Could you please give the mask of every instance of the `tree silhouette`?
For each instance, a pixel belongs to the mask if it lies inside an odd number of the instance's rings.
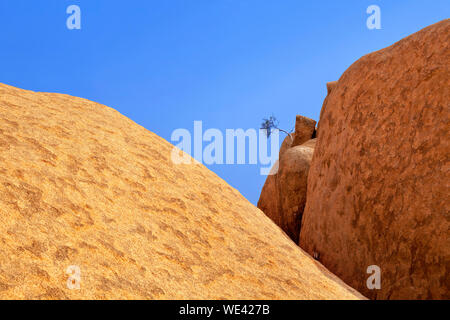
[[[289,132],[280,128],[279,127],[279,122],[276,118],[276,117],[272,115],[268,119],[266,118],[263,119],[263,123],[261,125],[261,129],[266,130],[266,134],[268,138],[269,138],[272,133],[273,130],[276,129],[286,134],[293,140],[292,133],[294,131]]]

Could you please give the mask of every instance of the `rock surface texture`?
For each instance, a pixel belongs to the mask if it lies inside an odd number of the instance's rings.
[[[273,175],[269,175],[262,190],[260,198],[258,202],[258,207],[280,227],[285,231],[288,236],[296,243],[298,243],[302,216],[306,202],[307,182],[309,167],[312,157],[314,151],[315,139],[310,139],[314,136],[316,123],[314,120],[301,116],[296,117],[295,131],[292,135],[293,139],[288,136],[284,140],[279,153],[279,161],[273,166],[278,168]]]
[[[292,147],[298,146],[301,145],[309,140],[314,136],[316,125],[316,121],[312,119],[303,116],[297,115],[296,119],[295,128],[295,134],[293,140]]]
[[[281,227],[295,243],[298,243],[302,216],[306,202],[307,186],[307,177],[314,150],[314,147],[310,145],[307,146],[301,145],[290,148],[279,161],[279,169],[276,177],[278,185],[279,200]]]
[[[347,283],[372,299],[450,299],[450,204],[448,183],[450,179],[450,129],[450,20],[447,19],[410,36],[385,49],[365,56],[352,65],[342,76],[325,101],[317,132],[318,139],[308,178],[307,202],[301,227],[300,246],[312,255],[318,253],[323,264]],[[366,285],[367,267],[375,264],[381,268],[381,290],[369,290]]]
[[[286,299],[353,299],[362,297],[301,250],[266,216],[221,179],[200,164],[176,165],[171,161],[172,145],[108,107],[82,99],[59,94],[37,93],[0,84],[0,299]],[[80,291],[67,288],[68,266],[79,266],[81,273]]]

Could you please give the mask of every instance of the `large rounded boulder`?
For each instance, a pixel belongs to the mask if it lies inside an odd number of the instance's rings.
[[[308,172],[314,149],[316,139],[312,139],[315,135],[316,121],[303,116],[297,115],[295,127],[295,132],[285,138],[279,152],[279,159],[272,169],[263,187],[258,203],[258,207],[280,227],[294,242],[298,243],[302,216],[306,202],[307,182]]]
[[[350,285],[372,299],[450,299],[450,205],[448,183],[450,179],[450,69],[450,20],[447,19],[406,38],[387,48],[364,57],[355,63],[343,74],[326,99],[318,127],[318,139],[308,178],[307,201],[300,234],[300,246],[312,255],[318,256],[324,265]],[[376,273],[379,266],[381,281],[381,288],[368,286],[368,278]]]
[[[265,215],[214,173],[194,160],[189,164],[175,164],[171,157],[174,146],[108,107],[86,100],[65,95],[31,92],[0,84],[0,299],[355,299],[363,297],[329,272],[298,247]]]
[[[299,238],[300,229],[302,216],[306,202],[307,186],[307,180],[310,164],[314,150],[313,143],[306,146],[302,145],[290,148],[281,158],[277,176],[279,200],[279,219],[278,223],[287,234],[292,239],[297,243]]]

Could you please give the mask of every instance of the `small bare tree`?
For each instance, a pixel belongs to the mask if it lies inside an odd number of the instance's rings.
[[[280,128],[279,127],[279,122],[276,118],[276,117],[272,115],[267,119],[263,119],[263,122],[260,128],[266,130],[267,137],[269,138],[273,130],[276,129],[288,135],[291,139],[292,142],[293,140],[292,134],[293,130],[292,130],[289,132]]]

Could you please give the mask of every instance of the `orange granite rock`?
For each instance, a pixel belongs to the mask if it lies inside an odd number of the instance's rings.
[[[199,163],[176,165],[171,160],[172,145],[108,107],[82,99],[59,94],[37,93],[0,84],[0,299],[358,299],[363,297],[329,272],[300,249],[265,215],[216,175]],[[77,271],[81,272],[80,281],[69,279],[68,271]],[[80,290],[69,289],[79,283]]]
[[[298,243],[302,216],[306,202],[307,184],[307,179],[309,168],[313,153],[316,139],[311,139],[315,129],[310,130],[308,125],[302,126],[304,122],[315,125],[315,121],[309,119],[301,116],[297,116],[296,128],[296,132],[292,134],[294,139],[288,136],[284,140],[279,153],[279,160],[274,166],[272,170],[273,175],[268,176],[261,192],[260,198],[258,202],[258,207],[279,226],[283,229],[286,233],[294,242]],[[297,142],[305,142],[300,145],[294,145],[295,137],[299,137]],[[306,142],[303,141],[310,135]]]
[[[308,178],[307,202],[301,227],[300,246],[312,255],[317,254],[324,266],[371,299],[450,299],[450,204],[448,184],[450,180],[449,170],[450,140],[450,20],[448,19],[424,29],[384,49],[365,56],[352,65],[342,76],[325,100],[317,132],[318,139]],[[371,264],[381,267],[381,290],[369,290],[366,285],[367,269]]]
[[[293,147],[301,145],[311,139],[312,139],[315,131],[316,125],[316,121],[312,119],[299,115],[297,115],[296,118],[295,129],[295,133],[291,147],[292,146]]]
[[[307,180],[310,164],[314,151],[314,147],[311,143],[307,146],[303,145],[293,147],[286,151],[280,160],[277,176],[279,200],[279,224],[282,228],[295,243],[298,243],[302,216],[306,202],[307,186]]]

